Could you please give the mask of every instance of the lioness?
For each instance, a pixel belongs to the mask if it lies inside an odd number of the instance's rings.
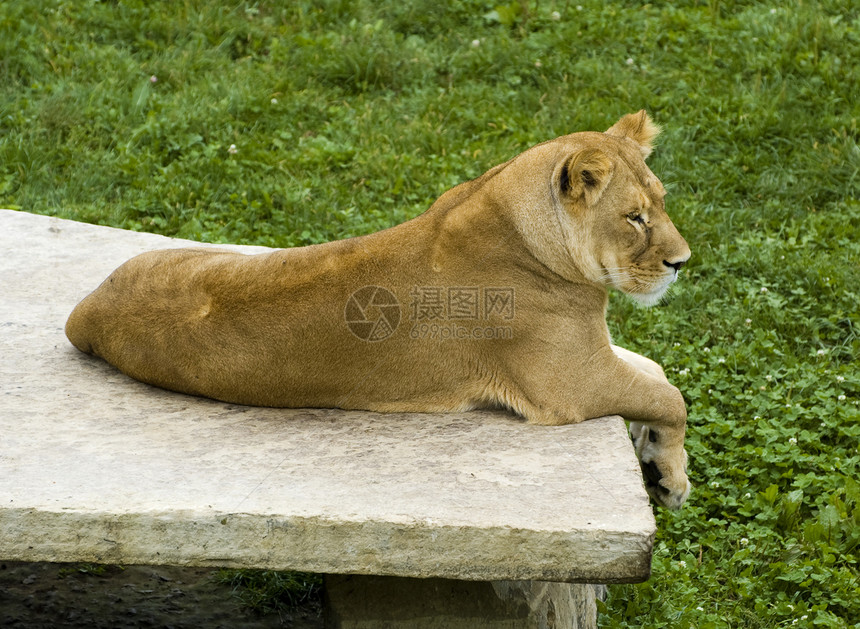
[[[608,286],[618,289],[645,305],[657,303],[691,253],[664,210],[664,188],[644,162],[659,131],[644,111],[623,117],[605,133],[578,132],[536,146],[443,194],[425,213],[401,225],[362,237],[250,256],[208,249],[178,249],[147,252],[123,264],[72,311],[65,332],[76,348],[101,357],[135,379],[172,390],[242,404],[284,407],[332,407],[390,412],[440,412],[504,406],[536,424],[559,425],[617,413],[633,422],[631,429],[650,495],[660,504],[678,509],[690,493],[683,446],[686,418],[684,399],[655,362],[612,345],[605,320]]]

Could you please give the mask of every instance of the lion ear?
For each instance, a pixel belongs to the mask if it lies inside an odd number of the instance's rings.
[[[637,143],[644,159],[648,157],[652,152],[654,139],[660,134],[660,128],[650,118],[644,109],[636,113],[625,115],[605,132],[609,135],[620,138],[629,138]]]
[[[598,149],[588,148],[579,151],[571,156],[561,168],[559,186],[564,193],[574,198],[583,198],[588,206],[595,204],[600,198],[612,177],[613,165],[607,155]]]

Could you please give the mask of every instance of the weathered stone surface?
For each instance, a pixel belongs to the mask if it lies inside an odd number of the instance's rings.
[[[477,580],[507,579],[582,582],[637,581],[648,577],[655,524],[623,423],[617,416],[558,428],[530,426],[501,411],[443,415],[357,413],[329,410],[290,410],[241,407],[159,390],[132,380],[71,347],[62,330],[72,307],[128,257],[149,249],[184,246],[187,242],[10,211],[0,211],[0,283],[0,559],[229,566]]]

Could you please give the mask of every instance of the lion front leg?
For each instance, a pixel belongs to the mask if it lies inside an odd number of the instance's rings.
[[[620,415],[633,424],[636,435],[644,434],[645,440],[639,439],[636,453],[639,458],[648,491],[657,504],[673,509],[679,508],[689,495],[690,485],[686,473],[687,454],[683,451],[687,413],[685,402],[679,390],[668,382],[659,365],[637,354],[607,345],[591,355],[584,363],[575,360],[566,365],[567,356],[553,357],[544,365],[520,363],[523,367],[513,373],[512,382],[517,383],[497,401],[518,413],[534,424],[561,425],[609,415]]]
[[[643,475],[646,490],[656,503],[673,510],[679,509],[687,499],[692,488],[687,475],[688,454],[683,447],[684,430],[681,430],[680,446],[677,442],[677,436],[672,434],[676,429],[660,427],[630,421],[630,432]]]
[[[636,454],[639,460],[645,483],[646,490],[656,503],[671,509],[679,509],[689,496],[691,485],[687,476],[687,467],[688,455],[684,448],[685,425],[678,425],[676,421],[664,422],[658,419],[647,422],[631,421],[629,427]],[[612,346],[613,352],[626,363],[650,377],[655,378],[670,386],[662,369],[656,362],[623,348]]]

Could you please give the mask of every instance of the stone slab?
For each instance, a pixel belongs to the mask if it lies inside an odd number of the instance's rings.
[[[0,209],[0,549],[0,560],[73,561],[292,569],[337,574],[367,574],[475,580],[505,579],[600,583],[641,581],[648,577],[655,523],[622,419],[610,417],[565,427],[533,427],[502,411],[449,414],[381,414],[318,409],[283,410],[237,406],[160,390],[126,378],[103,362],[74,350],[62,331],[71,308],[127,258],[146,250],[199,244]],[[263,248],[232,247],[249,253]]]

